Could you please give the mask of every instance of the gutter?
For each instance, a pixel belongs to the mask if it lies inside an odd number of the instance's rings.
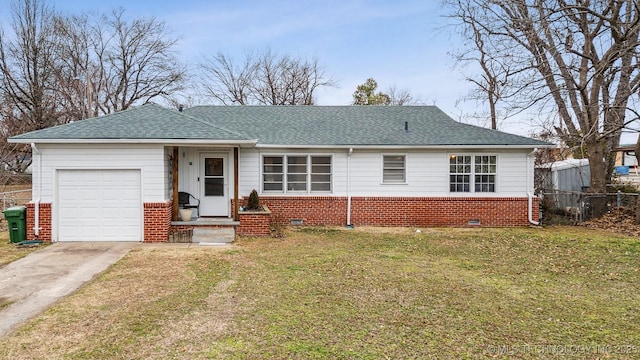
[[[527,192],[528,200],[528,221],[533,225],[538,225],[541,224],[537,221],[534,221],[533,218],[533,194],[532,194],[529,192]]]
[[[532,187],[531,180],[531,168],[533,167],[531,161],[534,155],[533,151],[527,155],[527,172],[526,170],[527,177],[526,184],[527,188],[528,208],[528,219],[529,223],[537,226],[541,222],[533,220],[533,194],[528,190]]]
[[[347,228],[352,226],[351,221],[351,156],[353,152],[353,148],[349,148],[347,156],[347,219],[346,224]]]
[[[459,145],[454,144],[428,145],[347,145],[343,144],[335,145],[301,144],[269,144],[259,143],[254,147],[267,149],[272,148],[278,149],[281,148],[306,149],[347,149],[370,150],[374,150],[385,149],[389,150],[400,149],[445,149],[449,150],[454,149],[484,150],[503,149],[522,149],[545,148],[555,147],[555,145],[529,144],[531,145],[493,145],[489,144]]]
[[[39,237],[39,229],[40,231],[39,222],[39,207],[41,199],[42,175],[42,165],[41,154],[37,147],[36,147],[35,143],[31,143],[32,153],[37,154],[38,162],[37,170],[38,178],[36,190],[37,190],[33,197],[36,198],[33,200],[34,204],[34,235],[36,239]]]
[[[138,144],[187,145],[191,144],[204,145],[219,145],[224,146],[239,145],[256,146],[258,139],[248,140],[218,140],[196,139],[136,139],[132,138],[128,139],[103,138],[87,139],[48,139],[10,138],[6,141],[10,143],[17,143],[32,144],[36,141],[42,144]]]

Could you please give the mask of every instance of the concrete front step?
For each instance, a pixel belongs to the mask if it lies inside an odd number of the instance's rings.
[[[232,243],[235,239],[235,229],[231,227],[227,228],[196,228],[193,230],[192,243]]]

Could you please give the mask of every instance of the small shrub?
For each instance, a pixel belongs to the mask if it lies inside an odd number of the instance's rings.
[[[261,209],[259,197],[257,192],[254,188],[250,194],[248,200],[246,209],[250,211],[260,210]]]
[[[271,236],[275,238],[284,238],[284,227],[282,218],[280,215],[276,215],[271,218],[273,219],[272,220],[270,225],[271,231]]]

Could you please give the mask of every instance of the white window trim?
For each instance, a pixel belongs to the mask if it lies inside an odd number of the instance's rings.
[[[473,193],[478,194],[495,194],[499,193],[500,165],[500,159],[499,154],[495,153],[488,153],[478,152],[472,153],[464,152],[462,153],[452,152],[447,154],[447,187],[450,194],[469,194]],[[496,166],[494,190],[493,192],[475,192],[475,156],[496,156]],[[451,191],[450,170],[450,160],[451,156],[471,156],[471,166],[470,181],[469,185],[471,190],[467,192],[458,191],[460,192]]]
[[[334,158],[333,154],[321,153],[260,153],[260,182],[261,194],[283,194],[302,195],[306,194],[310,195],[319,194],[332,194],[334,187],[334,179],[335,175],[334,170]],[[313,157],[329,157],[331,161],[330,168],[330,191],[311,191],[311,183],[312,167],[311,158]],[[307,157],[307,173],[306,191],[288,190],[288,157]],[[283,190],[264,190],[264,157],[283,157]]]
[[[408,157],[407,153],[382,153],[380,157],[380,184],[385,186],[394,185],[408,185],[408,180],[407,182],[408,176]],[[384,156],[404,156],[404,181],[400,182],[384,182]]]

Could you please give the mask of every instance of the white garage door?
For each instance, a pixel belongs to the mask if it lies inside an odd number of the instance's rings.
[[[141,241],[142,223],[140,170],[58,170],[58,217],[59,241]]]

